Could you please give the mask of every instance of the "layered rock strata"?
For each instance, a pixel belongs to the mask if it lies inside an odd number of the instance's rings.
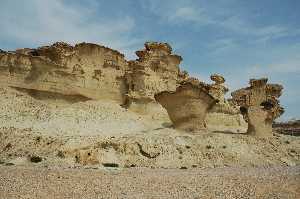
[[[260,137],[269,137],[273,135],[272,130],[272,124],[274,120],[284,113],[284,109],[280,106],[278,98],[281,96],[283,87],[278,84],[267,84],[268,78],[262,78],[260,79],[250,79],[250,87],[240,89],[232,93],[232,102],[240,106],[240,110],[248,124],[248,134]]]
[[[111,49],[99,45],[87,43],[81,43],[74,46],[61,42],[57,42],[50,46],[46,46],[35,49],[20,49],[13,52],[0,52],[0,84],[13,87],[28,89],[39,91],[45,91],[63,94],[64,95],[78,95],[93,99],[107,99],[116,101],[120,104],[124,104],[124,96],[127,91],[124,76],[128,65],[123,54]]]
[[[277,99],[280,95],[282,89],[281,85],[266,84],[266,79],[250,81],[251,86],[233,93],[233,104],[229,103],[224,97],[229,88],[224,87],[225,80],[221,75],[215,74],[210,77],[215,83],[208,85],[200,82],[195,78],[190,77],[186,71],[180,71],[179,66],[182,58],[172,53],[172,48],[166,43],[146,42],[144,49],[136,52],[138,59],[133,61],[126,61],[124,55],[116,51],[103,46],[89,43],[81,43],[73,46],[63,42],[57,42],[50,46],[45,46],[34,49],[26,48],[8,52],[0,50],[0,85],[12,87],[24,90],[31,94],[44,98],[44,95],[65,97],[69,96],[85,100],[91,99],[111,100],[140,114],[164,121],[169,122],[169,116],[176,126],[182,129],[200,129],[206,126],[210,128],[217,127],[221,130],[232,128],[238,131],[245,125],[236,106],[241,106],[242,113],[249,124],[248,132],[271,132],[270,123],[282,114],[283,110],[280,106]],[[179,107],[179,102],[185,104],[178,115],[171,107]],[[264,121],[268,121],[265,126],[256,121],[256,115],[261,115],[257,118],[265,118]],[[193,125],[189,125],[185,122],[179,124],[183,120],[179,118],[190,118]],[[250,107],[262,107],[263,113],[258,109]],[[181,98],[178,102],[174,96]],[[154,97],[158,92],[157,98],[157,102]],[[195,123],[197,117],[200,123]],[[197,108],[196,105],[202,106]],[[166,107],[167,111],[162,106]]]

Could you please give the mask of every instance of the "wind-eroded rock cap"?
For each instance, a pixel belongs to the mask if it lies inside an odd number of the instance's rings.
[[[217,84],[221,84],[225,83],[225,78],[222,76],[218,74],[212,74],[210,77],[212,81],[213,81]]]
[[[284,109],[280,105],[278,98],[281,96],[283,87],[278,84],[267,84],[268,78],[261,78],[259,79],[250,79],[250,86],[245,88],[240,89],[231,93],[232,97],[232,101],[236,104],[240,106],[240,110],[248,124],[248,133],[256,136],[263,137],[268,137],[272,136],[272,124],[274,120],[284,113]]]
[[[211,109],[213,105],[217,103],[216,99],[210,95],[207,89],[207,85],[203,83],[196,83],[196,81],[187,81],[189,82],[184,82],[176,88],[176,91],[166,91],[156,94],[155,98],[167,111],[171,120],[176,128],[188,131],[200,130],[206,127],[204,120],[207,113],[209,109]]]

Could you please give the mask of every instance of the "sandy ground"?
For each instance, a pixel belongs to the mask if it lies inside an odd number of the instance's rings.
[[[5,166],[0,167],[0,199],[9,199],[24,198],[28,199],[41,198],[45,199],[60,198],[89,198],[93,199],[108,198],[188,198],[194,199],[201,198],[235,198],[294,199],[300,198],[300,167],[247,168],[229,168],[207,169],[192,169],[188,170],[172,169],[155,169],[137,168],[117,170],[85,169],[72,169],[44,168]]]
[[[152,117],[142,116],[111,102],[101,101],[89,101],[44,93],[37,96],[32,96],[27,93],[8,88],[0,88],[0,199],[30,198],[96,198],[246,198],[300,198],[300,137],[276,134],[271,138],[265,139],[224,131],[183,132],[176,130],[166,121]]]
[[[93,165],[99,168],[105,164],[114,164],[120,167],[177,168],[185,167],[190,168],[250,166],[295,166],[300,164],[300,137],[284,135],[277,135],[269,139],[261,139],[246,135],[227,132],[182,132],[174,129],[164,121],[160,119],[155,119],[140,115],[123,108],[115,103],[104,101],[89,101],[74,97],[61,96],[51,93],[29,93],[9,88],[0,88],[0,162],[9,163],[21,166],[31,166],[30,157],[37,156],[41,158],[41,164],[46,166],[65,165],[73,167],[80,165]]]

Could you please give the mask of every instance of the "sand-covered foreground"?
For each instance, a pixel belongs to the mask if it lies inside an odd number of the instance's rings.
[[[22,166],[30,166],[34,165],[75,167],[88,165],[99,168],[109,166],[115,166],[120,168],[129,167],[170,168],[202,168],[249,166],[295,166],[300,164],[300,137],[277,134],[271,138],[265,139],[226,131],[220,132],[207,131],[199,132],[185,132],[176,130],[165,121],[137,114],[109,101],[80,101],[60,96],[52,96],[48,93],[30,94],[10,88],[2,88],[0,92],[0,162]],[[31,160],[32,156],[40,158],[40,162],[34,164]]]
[[[172,169],[155,169],[135,168],[118,170],[82,169],[41,168],[33,167],[28,168],[24,167],[7,167],[2,166],[0,169],[0,198],[11,199],[21,198],[32,199],[38,198],[49,199],[70,198],[74,199],[85,198],[97,199],[104,198],[176,198],[184,199],[209,198],[215,199],[222,198],[230,198],[234,199],[238,198],[291,199],[295,199],[300,198],[300,167],[247,168],[228,168],[206,169],[192,169],[188,170]]]
[[[67,98],[60,96],[49,96],[49,92],[36,95],[10,88],[2,88],[0,94],[0,199],[31,198],[136,198],[279,198],[299,198],[300,182],[300,137],[277,134],[270,138],[259,138],[227,131],[217,132],[211,131],[185,132],[174,129],[169,121],[140,115],[108,101],[90,101]]]

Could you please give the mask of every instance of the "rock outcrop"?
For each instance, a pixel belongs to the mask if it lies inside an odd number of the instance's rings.
[[[215,82],[212,84],[207,84],[198,80],[198,79],[186,76],[185,77],[175,91],[167,92],[162,92],[155,95],[156,100],[166,109],[175,128],[191,131],[200,130],[206,128],[215,131],[244,132],[246,128],[246,124],[236,105],[231,104],[225,99],[225,95],[228,90],[228,88],[224,86],[225,78],[217,74],[212,74],[211,79]]]
[[[153,114],[156,114],[162,111],[160,105],[155,102],[154,95],[157,93],[164,91],[175,91],[178,84],[180,78],[185,78],[187,74],[185,73],[180,73],[179,66],[182,59],[180,56],[172,54],[172,49],[167,43],[149,42],[145,42],[145,49],[136,52],[138,59],[134,61],[129,61],[129,68],[126,74],[126,79],[128,84],[127,105],[130,109],[140,113],[147,114],[152,111],[157,112]]]
[[[213,97],[219,101],[209,111],[205,119],[206,124],[208,129],[215,131],[225,131],[238,133],[245,132],[247,128],[247,124],[240,113],[238,107],[229,103],[225,98],[225,94],[230,90],[224,85],[225,81],[225,78],[218,74],[214,74],[209,77],[214,83],[209,85],[209,94],[213,96]]]
[[[218,74],[214,74],[210,76],[211,80],[215,82],[209,86],[209,92],[214,98],[218,99],[219,103],[225,103],[225,94],[228,92],[228,88],[224,86],[225,80],[226,79],[222,76]]]
[[[273,135],[272,130],[272,122],[282,114],[283,114],[284,110],[280,105],[278,99],[281,95],[283,87],[278,84],[267,84],[268,78],[262,78],[260,79],[250,79],[250,87],[240,89],[232,93],[232,102],[240,106],[240,110],[248,124],[248,134],[260,137],[269,137]]]
[[[184,130],[189,131],[201,130],[205,128],[205,124],[204,120],[207,113],[217,101],[214,97],[209,94],[209,86],[201,82],[197,82],[195,79],[191,79],[192,81],[183,82],[181,85],[176,88],[176,91],[164,91],[155,95],[155,99],[166,109],[175,128]]]
[[[144,49],[136,52],[138,59],[133,61],[127,61],[122,53],[106,47],[89,43],[81,43],[73,46],[63,42],[57,42],[50,46],[45,46],[34,49],[26,48],[8,52],[0,50],[0,85],[12,87],[24,90],[36,96],[45,97],[45,95],[54,96],[58,95],[62,98],[72,99],[76,98],[84,100],[92,99],[113,101],[133,111],[160,121],[168,122],[172,120],[175,126],[181,129],[196,130],[206,127],[212,129],[219,126],[216,130],[223,130],[227,128],[232,128],[240,132],[244,124],[237,106],[241,106],[242,113],[249,124],[248,132],[271,132],[271,124],[273,120],[281,115],[283,111],[277,99],[280,95],[282,89],[281,85],[266,84],[267,79],[251,80],[251,87],[234,92],[232,104],[224,98],[228,88],[224,86],[225,78],[217,74],[210,76],[214,83],[209,85],[189,76],[186,71],[180,71],[179,65],[182,59],[179,55],[173,54],[170,45],[166,43],[146,42]],[[258,124],[257,118],[264,118],[265,123]],[[264,109],[258,109],[261,105]]]
[[[81,43],[74,46],[61,42],[57,42],[50,46],[46,46],[35,49],[20,49],[13,52],[0,52],[0,84],[2,85],[39,91],[45,91],[63,94],[64,95],[78,95],[93,99],[106,99],[113,100],[120,104],[124,103],[124,96],[127,91],[124,76],[128,65],[123,54],[111,49],[99,45],[87,43]]]
[[[174,91],[179,82],[187,78],[189,73],[179,71],[179,64],[182,59],[180,56],[172,54],[172,48],[166,43],[146,42],[144,50],[135,52],[139,58],[134,61],[129,61],[125,60],[124,55],[114,50],[99,45],[87,43],[81,43],[74,46],[61,42],[57,42],[50,46],[45,46],[34,49],[25,48],[10,52],[0,51],[0,84],[17,88],[27,89],[28,91],[58,93],[58,94],[85,97],[91,99],[113,100],[119,104],[141,114],[148,115],[152,115],[159,118],[168,118],[166,111],[155,101],[153,94],[164,91]]]

